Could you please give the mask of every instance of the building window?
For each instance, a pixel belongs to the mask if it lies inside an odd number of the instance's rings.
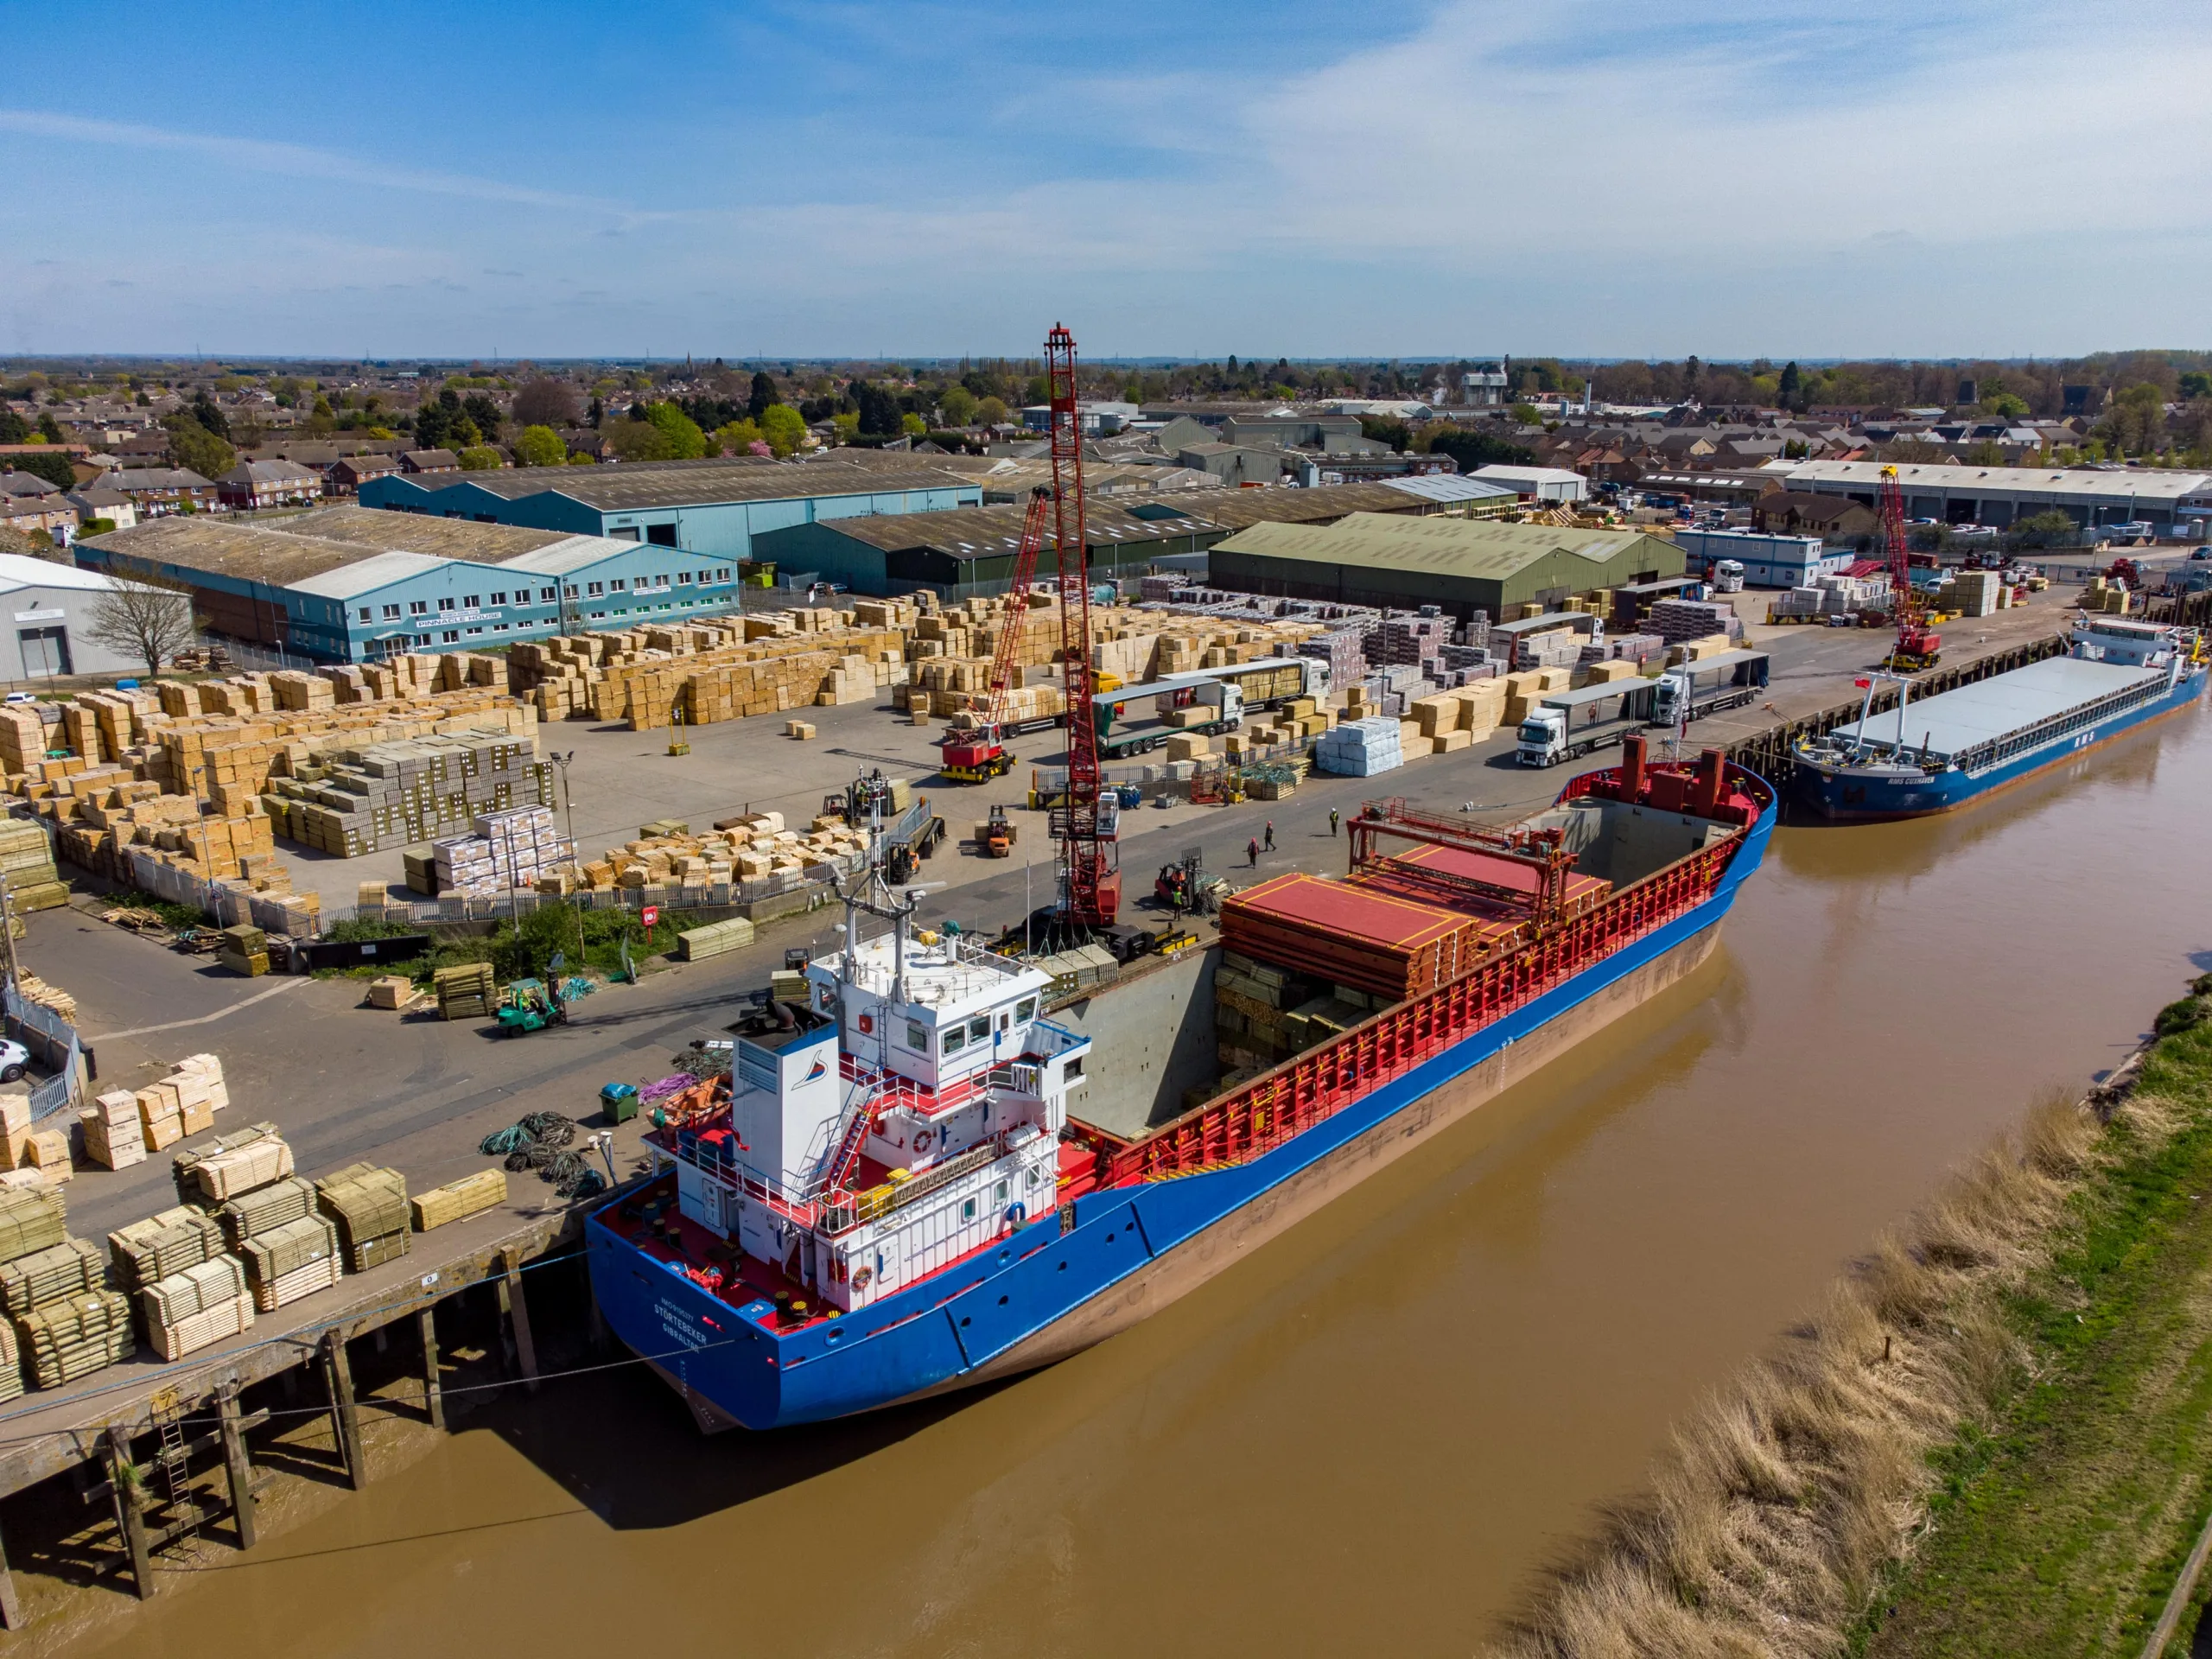
[[[393,603],[382,606],[382,613],[384,620],[398,620],[402,614],[399,604]]]
[[[464,609],[477,609],[481,607],[481,595],[467,595],[463,597],[461,604]]]
[[[559,596],[556,588],[548,586],[540,588],[540,603],[552,603],[556,601]]]
[[[604,584],[600,582],[592,582],[588,584],[587,593],[589,596],[597,597],[601,596],[604,592]]]
[[[609,580],[608,586],[610,591],[619,594],[626,590],[627,584],[627,579],[617,577]]]
[[[409,602],[409,614],[418,616],[427,614],[429,607],[427,601],[416,601]]]
[[[728,567],[716,567],[715,573],[715,578],[717,582],[726,582],[729,581],[732,574],[731,568]]]
[[[495,607],[504,605],[506,601],[506,593],[503,590],[494,590],[490,596],[490,603]]]
[[[589,615],[592,620],[604,620],[607,613],[603,610],[591,612]]]
[[[363,606],[359,608],[358,616],[358,620],[363,623],[367,623],[372,620],[373,607]]]
[[[480,636],[485,631],[483,627],[480,626],[469,627],[464,631],[470,636]]]
[[[445,630],[441,636],[442,641],[448,644],[457,643],[460,638],[459,630]]]
[[[689,586],[692,584],[694,575],[689,571],[677,572],[675,579],[677,586]]]
[[[505,632],[509,631],[509,625],[503,623],[492,624],[492,632]]]
[[[651,544],[671,547],[677,546],[677,526],[673,524],[652,525],[646,529],[646,539]]]
[[[579,589],[575,584],[569,583],[563,583],[563,588],[566,596],[571,599],[579,597]]]

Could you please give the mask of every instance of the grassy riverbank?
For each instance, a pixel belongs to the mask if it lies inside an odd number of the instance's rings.
[[[1878,1599],[1855,1643],[1871,1659],[1922,1655],[2068,1656],[2140,1651],[2212,1503],[2212,1024],[2202,1023],[2158,1045],[2139,1082],[2139,1109],[2120,1114],[2105,1136],[2107,1158],[2075,1195],[2055,1249],[2008,1300],[2005,1316],[2024,1344],[2024,1370],[1984,1433],[1967,1431],[1936,1459],[1943,1483],[1931,1502],[1926,1533]],[[2185,1651],[2190,1619],[2172,1648]]]
[[[1584,1556],[1550,1581],[1506,1646],[1520,1656],[1676,1655],[2071,1655],[2137,1652],[2212,1503],[2212,1028],[2202,995],[2167,1011],[2133,1089],[2107,1122],[2063,1099],[2037,1107],[2018,1135],[1955,1177],[1935,1204],[1876,1249],[1777,1352],[1745,1370],[1679,1430],[1645,1497],[1614,1514]]]

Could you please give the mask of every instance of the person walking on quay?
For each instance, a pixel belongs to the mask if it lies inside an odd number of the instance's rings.
[[[1266,823],[1264,833],[1264,849],[1271,852],[1275,849],[1274,830],[1272,821],[1268,820]]]
[[[1339,811],[1332,807],[1328,814],[1332,836],[1336,837],[1338,834]]]
[[[1248,855],[1250,866],[1255,868],[1261,850],[1259,842],[1255,838],[1248,842]]]

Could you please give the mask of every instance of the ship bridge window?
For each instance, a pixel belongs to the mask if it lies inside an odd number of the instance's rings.
[[[1038,999],[1033,996],[1023,1000],[1016,1007],[1015,1018],[1018,1021],[1025,1023],[1031,1021],[1037,1016]]]
[[[950,1056],[961,1051],[966,1045],[966,1027],[961,1025],[953,1025],[946,1027],[944,1033],[942,1047],[944,1055]]]
[[[928,1030],[921,1022],[908,1020],[906,1026],[906,1046],[911,1051],[925,1054],[928,1053],[930,1047]]]
[[[975,1017],[969,1021],[967,1029],[969,1039],[974,1042],[982,1042],[988,1037],[990,1030],[990,1017],[986,1014]]]

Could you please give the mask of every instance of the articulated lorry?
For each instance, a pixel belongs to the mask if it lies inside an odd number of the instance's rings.
[[[1656,681],[1638,678],[1590,685],[1580,690],[1547,695],[1529,710],[1518,728],[1517,760],[1524,766],[1548,766],[1619,744],[1630,732],[1641,732],[1651,723],[1657,688]]]
[[[1650,724],[1670,727],[1753,702],[1768,686],[1770,659],[1766,652],[1739,649],[1721,652],[1699,661],[1685,663],[1669,669],[1656,682]]]
[[[1119,760],[1158,748],[1179,734],[1214,734],[1236,730],[1247,713],[1308,696],[1319,702],[1331,689],[1328,664],[1319,658],[1272,658],[1243,664],[1168,677],[1094,695],[1095,720],[1102,760]]]

